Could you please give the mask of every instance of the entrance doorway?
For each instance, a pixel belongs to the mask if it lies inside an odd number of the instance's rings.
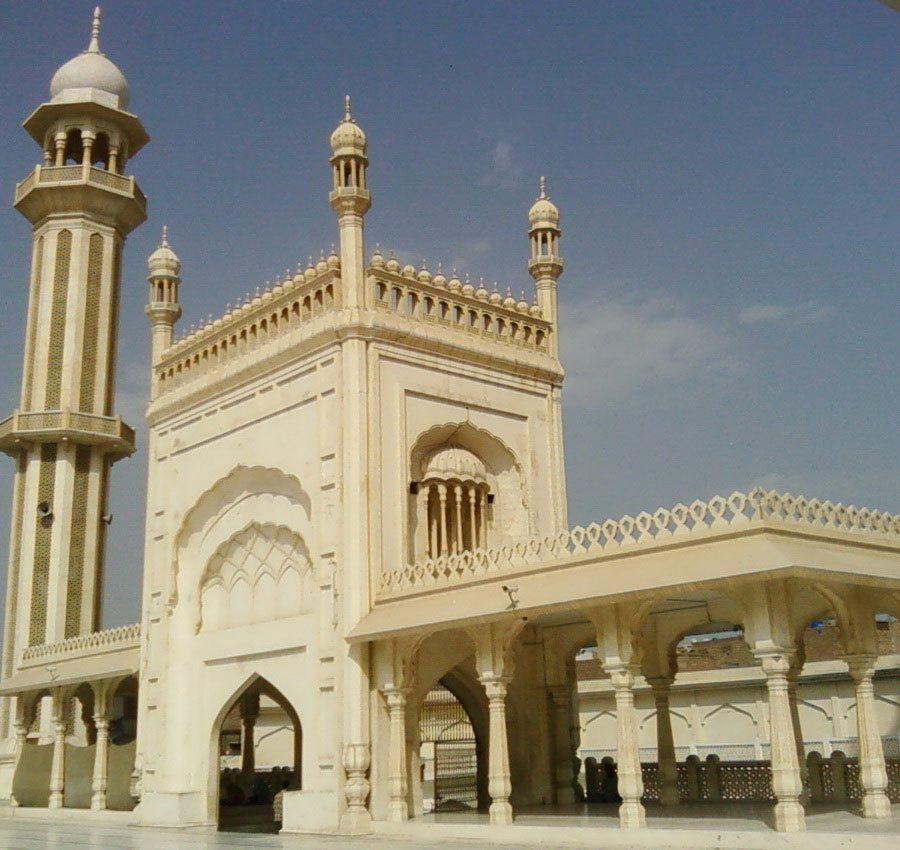
[[[470,715],[456,696],[441,679],[426,695],[420,715],[419,725],[423,812],[430,813],[476,810],[483,801],[480,786],[484,784],[479,774],[481,748]]]
[[[254,832],[273,833],[281,828],[281,792],[301,789],[302,731],[298,716],[286,698],[265,679],[256,678],[233,701],[226,712],[219,731],[218,763],[218,827],[220,831]]]

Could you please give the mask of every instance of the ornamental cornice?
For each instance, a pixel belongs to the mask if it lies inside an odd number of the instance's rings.
[[[267,373],[273,372],[289,363],[319,355],[329,347],[355,338],[375,343],[385,343],[403,350],[454,356],[470,364],[495,370],[503,374],[561,385],[565,374],[558,360],[524,349],[499,343],[491,344],[480,337],[461,334],[450,329],[406,321],[399,317],[372,310],[350,309],[325,313],[231,360],[212,366],[157,397],[148,407],[147,418],[151,426],[173,414],[183,412],[185,407],[201,404]]]

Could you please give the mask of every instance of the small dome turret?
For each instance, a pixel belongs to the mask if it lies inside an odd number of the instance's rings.
[[[529,210],[529,220],[533,228],[542,226],[547,227],[557,228],[559,224],[560,216],[559,210],[546,194],[545,177],[540,177],[540,193],[538,198]]]
[[[54,75],[50,84],[50,92],[51,102],[64,102],[95,101],[124,111],[129,102],[129,88],[126,78],[116,65],[100,52],[99,43],[100,21],[100,10],[98,6],[94,11],[90,43],[87,49],[61,66]]]
[[[350,96],[348,94],[345,98],[345,112],[343,120],[335,129],[331,135],[330,142],[334,156],[359,154],[365,155],[367,142],[365,134],[352,117],[351,110]]]
[[[168,227],[163,225],[161,243],[154,252],[149,255],[147,262],[149,272],[151,276],[178,276],[181,266],[180,260],[170,246],[168,240]]]

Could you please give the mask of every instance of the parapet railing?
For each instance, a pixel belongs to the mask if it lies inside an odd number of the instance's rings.
[[[133,176],[127,176],[91,166],[87,168],[82,164],[61,166],[36,166],[33,172],[17,184],[15,195],[16,203],[37,185],[81,182],[98,185],[136,198],[142,207],[146,207],[146,198],[137,185]]]
[[[578,526],[554,536],[535,538],[512,545],[446,555],[405,566],[382,575],[379,598],[403,595],[418,590],[458,584],[486,576],[500,574],[568,559],[577,560],[587,555],[614,553],[623,550],[632,550],[746,526],[758,521],[774,520],[805,528],[883,535],[900,539],[900,515],[756,488],[747,494],[736,491],[726,498],[717,496],[707,501],[696,500],[689,505],[678,504],[669,509],[660,508],[652,514],[645,512],[583,527]]]
[[[55,643],[30,646],[24,649],[22,658],[24,663],[45,660],[52,657],[56,659],[72,655],[91,654],[90,650],[105,651],[138,647],[141,633],[140,624],[133,624],[73,637]]]
[[[516,300],[509,295],[505,299],[497,292],[490,293],[482,286],[476,289],[471,283],[462,284],[456,277],[448,280],[442,275],[433,276],[425,269],[418,272],[411,266],[393,271],[382,265],[369,267],[367,273],[374,288],[374,305],[378,309],[443,326],[461,329],[471,334],[540,351],[548,351],[552,324],[543,319],[538,305]]]
[[[339,259],[333,254],[328,260],[288,278],[250,299],[177,342],[164,353],[163,358],[154,371],[159,396],[209,373],[226,363],[286,333],[298,325],[330,309],[340,307]]]
[[[10,416],[0,422],[0,448],[5,448],[9,440],[56,441],[63,435],[77,435],[91,442],[122,444],[133,448],[135,440],[135,431],[117,416],[103,416],[64,409],[65,410],[28,412],[16,411]]]

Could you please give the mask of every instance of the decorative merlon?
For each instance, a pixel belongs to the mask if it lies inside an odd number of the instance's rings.
[[[73,637],[55,643],[30,646],[24,649],[22,659],[24,663],[46,660],[51,658],[58,659],[71,655],[79,655],[92,654],[91,650],[103,651],[137,647],[140,640],[141,631],[140,624],[133,624]]]
[[[747,494],[736,491],[726,498],[717,496],[707,501],[696,500],[689,505],[678,504],[669,509],[661,508],[651,514],[646,512],[584,527],[578,526],[554,536],[525,540],[514,545],[464,552],[421,561],[383,574],[379,596],[385,598],[420,589],[459,584],[478,578],[579,559],[587,555],[639,550],[670,542],[679,542],[766,522],[782,523],[799,529],[853,533],[900,541],[900,515],[756,488]]]

